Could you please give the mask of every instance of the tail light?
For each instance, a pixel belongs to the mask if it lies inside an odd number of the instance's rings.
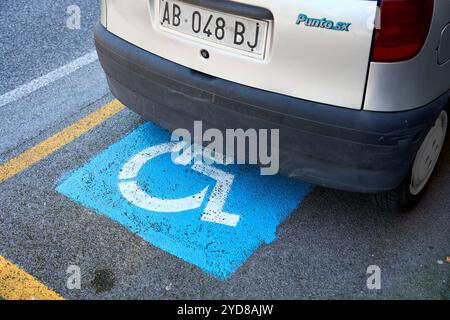
[[[380,0],[380,28],[376,30],[375,36],[374,47],[372,55],[372,61],[379,62],[397,62],[411,59],[419,53],[425,42],[429,31],[432,19],[434,6],[434,0]]]

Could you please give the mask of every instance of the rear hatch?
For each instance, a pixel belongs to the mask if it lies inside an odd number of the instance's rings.
[[[369,62],[377,1],[356,0],[242,0],[238,1],[218,0],[107,0],[107,27],[110,32],[147,51],[197,71],[252,87],[312,101],[361,110],[363,101]]]

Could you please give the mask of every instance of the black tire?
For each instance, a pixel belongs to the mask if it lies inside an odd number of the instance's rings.
[[[449,128],[447,128],[446,136],[444,142],[443,148],[440,154],[431,177],[423,189],[419,193],[415,195],[411,193],[410,188],[412,177],[412,167],[403,181],[396,189],[388,192],[375,194],[371,194],[370,197],[373,203],[381,209],[397,213],[407,213],[417,205],[426,193],[430,182],[432,180],[443,154],[445,149],[445,142],[448,141],[449,133]],[[445,109],[447,111],[447,115],[450,115],[450,105],[449,103]]]
[[[406,178],[402,182],[399,187],[391,191],[383,193],[371,194],[370,196],[373,203],[382,210],[389,211],[396,213],[405,213],[409,211],[415,207],[419,203],[423,196],[426,192],[428,185],[417,195],[412,195],[409,189],[411,178],[411,169]]]

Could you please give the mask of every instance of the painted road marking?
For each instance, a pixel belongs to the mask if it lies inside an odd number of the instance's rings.
[[[0,297],[7,300],[63,300],[64,298],[43,284],[14,264],[5,259],[4,257],[0,256]]]
[[[35,164],[92,129],[99,125],[125,108],[119,101],[113,99],[113,101],[83,118],[44,141],[38,144],[16,157],[3,164],[0,164],[0,184]]]
[[[133,181],[138,177],[139,172],[145,164],[153,159],[166,154],[170,154],[176,147],[178,143],[168,143],[159,145],[148,148],[134,156],[124,165],[119,175],[119,189],[124,197],[126,199],[135,205],[146,210],[151,211],[169,213],[181,212],[195,209],[201,207],[209,187],[207,187],[195,194],[186,197],[175,199],[160,198],[152,196],[141,189],[137,181]]]
[[[16,101],[48,85],[56,81],[61,79],[85,66],[90,64],[98,60],[98,56],[95,50],[51,72],[17,88],[0,96],[0,108],[6,105]]]
[[[207,171],[202,168],[174,162],[170,154],[166,152],[169,148],[170,133],[150,123],[145,123],[118,142],[99,154],[82,167],[65,176],[57,187],[57,191],[80,204],[112,219],[155,246],[197,266],[207,272],[221,279],[226,279],[236,271],[253,253],[263,243],[270,243],[276,239],[276,229],[297,207],[313,187],[301,181],[281,176],[261,176],[258,167],[237,165],[212,165],[213,171]],[[240,217],[235,227],[201,220],[211,203],[222,206],[221,211],[232,212]],[[163,212],[154,199],[184,199],[197,194],[202,200],[187,200],[186,211]],[[121,187],[128,177],[133,183],[125,193],[134,193],[133,197],[144,198],[135,203],[127,200],[121,192]],[[228,174],[226,185],[228,192],[216,194],[215,189],[221,179],[225,181],[223,173]],[[176,203],[173,208],[178,209],[185,205]],[[153,203],[148,208],[141,203]],[[153,197],[150,202],[146,198],[149,194]],[[142,190],[142,195],[136,195],[137,190]],[[143,154],[146,149],[147,155]]]
[[[151,195],[142,190],[137,181],[128,181],[137,178],[141,169],[150,161],[157,157],[182,150],[186,145],[184,142],[169,142],[148,148],[134,156],[126,163],[119,174],[119,180],[128,180],[119,183],[119,188],[123,196],[130,202],[139,207],[150,211],[170,213],[186,211],[196,209],[201,207],[204,201],[209,188],[209,185],[199,192],[185,197],[176,199],[158,198]],[[192,167],[192,169],[217,181],[212,193],[216,195],[208,203],[202,216],[202,220],[234,227],[236,226],[239,220],[239,216],[234,214],[228,213],[223,210],[224,205],[235,176],[203,163],[195,163]],[[177,164],[189,164],[193,159],[193,153],[189,159],[183,156],[178,157]]]
[[[222,170],[203,163],[195,163],[192,169],[215,180],[215,185],[211,193],[212,195],[207,204],[201,217],[201,220],[213,223],[223,224],[227,226],[236,227],[239,221],[240,216],[236,214],[226,212],[224,208],[233,183],[235,176]]]

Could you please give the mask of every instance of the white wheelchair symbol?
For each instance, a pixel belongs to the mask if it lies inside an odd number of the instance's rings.
[[[169,213],[181,212],[200,208],[204,202],[209,189],[209,186],[196,194],[183,198],[173,199],[164,199],[155,197],[142,190],[136,180],[139,172],[146,163],[157,157],[180,150],[187,145],[183,142],[170,142],[150,147],[132,157],[123,167],[119,175],[119,188],[123,196],[132,204],[143,209],[156,212]],[[196,171],[209,177],[216,180],[216,184],[211,193],[211,196],[202,215],[201,220],[233,227],[237,226],[240,216],[235,214],[229,213],[223,210],[227,198],[234,180],[234,176],[207,164],[196,162],[191,168]],[[185,165],[191,163],[192,157],[190,154],[184,154],[175,160],[176,164]]]

